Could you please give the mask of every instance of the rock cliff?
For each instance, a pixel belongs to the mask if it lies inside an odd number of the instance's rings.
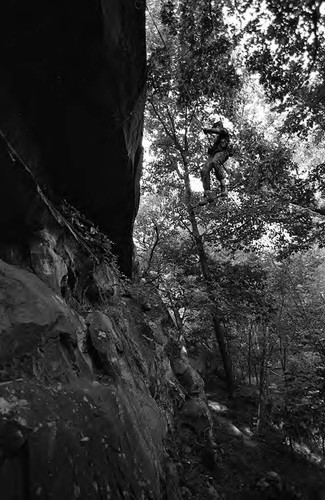
[[[0,486],[3,499],[61,499],[82,498],[141,499],[180,498],[180,488],[175,461],[177,453],[167,442],[175,444],[178,438],[190,446],[192,439],[213,451],[210,419],[204,395],[202,379],[191,367],[182,347],[178,342],[172,321],[155,290],[145,285],[135,284],[120,278],[106,238],[70,207],[66,209],[64,222],[52,220],[52,224],[35,235],[24,255],[12,252],[16,266],[0,260]]]
[[[56,499],[178,499],[181,494],[177,456],[182,446],[188,449],[193,441],[214,453],[210,421],[201,378],[190,365],[168,314],[155,290],[127,280],[132,267],[132,228],[138,205],[145,80],[144,2],[131,0],[77,0],[49,2],[15,0],[0,7],[0,424],[0,490],[2,500]]]
[[[132,229],[138,202],[144,101],[145,97],[145,2],[130,0],[60,0],[47,2],[15,0],[0,6],[0,130],[24,161],[33,177],[55,202],[64,198],[76,206],[99,226],[112,240],[122,268],[127,275],[131,273]],[[0,149],[1,162],[0,183],[1,214],[0,229],[3,242],[17,240],[21,232],[27,233],[40,223],[38,210],[32,209],[30,189],[25,188],[31,181],[20,169],[21,165],[13,165],[13,157],[8,157],[2,143]]]

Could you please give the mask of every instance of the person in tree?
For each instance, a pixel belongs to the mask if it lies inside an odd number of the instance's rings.
[[[221,190],[221,197],[227,197],[227,186],[225,180],[225,175],[228,171],[224,165],[228,158],[232,155],[230,147],[230,139],[228,130],[224,127],[222,121],[219,121],[213,124],[212,128],[204,128],[203,131],[206,134],[212,134],[217,136],[213,144],[208,150],[209,157],[201,170],[201,178],[204,190],[204,199],[200,204],[205,204],[214,201],[214,198],[211,189],[211,183],[210,174],[213,168],[216,177],[219,182]]]

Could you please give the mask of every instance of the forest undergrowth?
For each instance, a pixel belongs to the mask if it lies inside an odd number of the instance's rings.
[[[183,498],[202,500],[208,499],[221,500],[243,499],[262,500],[320,500],[324,498],[325,486],[325,459],[318,454],[314,454],[305,446],[292,450],[283,438],[283,434],[269,423],[258,436],[254,432],[258,402],[246,387],[240,389],[231,401],[228,397],[226,387],[221,387],[220,380],[213,379],[209,385],[210,392],[207,392],[213,423],[213,434],[217,447],[217,457],[213,457],[208,449],[203,449],[196,441],[193,435],[187,436],[189,445],[181,446],[178,442],[169,443],[169,450],[177,464]]]

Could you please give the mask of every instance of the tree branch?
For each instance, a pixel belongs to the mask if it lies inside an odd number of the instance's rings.
[[[176,148],[179,152],[182,158],[183,164],[186,164],[186,159],[182,148],[177,138],[174,124],[173,119],[167,107],[167,113],[169,117],[173,131],[171,132],[168,128],[152,99],[148,99],[156,116],[163,127],[165,131],[169,138],[173,140],[174,143]],[[174,169],[177,173],[180,179],[183,180],[184,178],[178,167],[178,166],[173,164]]]
[[[156,116],[160,122],[164,129],[166,133],[170,139],[174,140],[173,133],[169,131],[166,124],[160,114],[155,104],[154,103],[152,98],[150,98],[149,101],[150,105],[151,105],[154,112]]]

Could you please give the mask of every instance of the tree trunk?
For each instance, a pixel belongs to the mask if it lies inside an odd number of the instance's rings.
[[[251,377],[251,361],[252,343],[252,326],[251,324],[248,330],[248,370],[249,386],[251,386],[252,382]]]
[[[231,359],[227,347],[223,330],[220,319],[220,314],[212,288],[212,276],[209,269],[207,256],[203,245],[202,237],[199,232],[198,226],[194,210],[192,204],[192,194],[188,169],[186,162],[184,162],[185,199],[193,236],[197,251],[202,274],[208,297],[210,301],[213,326],[221,357],[224,369],[229,396],[232,397],[234,388]]]
[[[259,392],[258,412],[257,419],[257,433],[259,432],[263,424],[264,412],[264,407],[265,391],[267,371],[267,327],[263,326],[262,351],[261,356],[260,369]]]
[[[219,348],[224,369],[229,396],[232,397],[233,393],[233,380],[231,359],[227,347],[223,330],[221,326],[220,314],[212,288],[213,279],[209,269],[207,256],[204,247],[203,241],[199,231],[195,214],[192,204],[192,192],[190,182],[187,155],[188,151],[187,130],[185,126],[185,132],[183,146],[177,135],[174,119],[168,108],[166,109],[167,115],[167,120],[164,120],[152,98],[150,101],[153,111],[163,128],[167,136],[173,141],[174,145],[180,156],[184,169],[184,175],[175,164],[175,171],[180,179],[184,181],[185,193],[185,202],[192,230],[192,234],[195,244],[202,274],[208,297],[211,304],[211,312],[214,329]]]
[[[165,292],[167,296],[169,301],[169,305],[172,310],[174,317],[175,322],[179,333],[178,334],[179,339],[183,334],[183,322],[178,309],[175,305],[172,298],[171,294],[167,291],[165,289]]]

